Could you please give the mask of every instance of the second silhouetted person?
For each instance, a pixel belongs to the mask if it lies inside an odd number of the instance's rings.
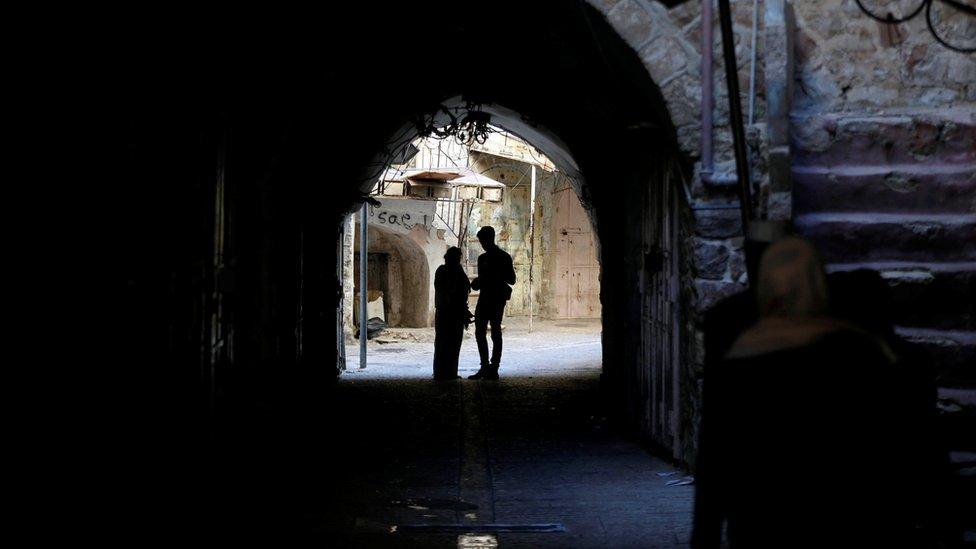
[[[512,292],[511,284],[515,283],[516,277],[511,256],[495,244],[495,231],[491,226],[485,226],[480,229],[476,236],[485,252],[478,257],[478,276],[472,282],[471,287],[480,292],[475,312],[475,334],[481,362],[479,371],[468,379],[497,379],[502,350],[502,341],[501,322],[506,302],[510,299]],[[487,331],[489,323],[491,328],[492,350],[490,361],[488,352]]]

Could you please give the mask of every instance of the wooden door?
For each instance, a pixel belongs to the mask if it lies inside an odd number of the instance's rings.
[[[678,201],[671,176],[675,168],[668,168],[658,183],[649,185],[644,197],[643,236],[644,265],[641,275],[642,309],[642,328],[641,341],[643,367],[640,372],[638,383],[643,410],[639,419],[642,429],[661,447],[671,449],[674,459],[682,459],[682,447],[680,417],[680,280],[678,254],[680,242],[677,213]]]
[[[596,255],[595,238],[587,215],[574,191],[568,185],[555,190],[553,203],[555,208],[553,222],[554,237],[556,244],[556,281],[554,293],[556,318],[595,318],[600,316],[599,285],[599,266]]]

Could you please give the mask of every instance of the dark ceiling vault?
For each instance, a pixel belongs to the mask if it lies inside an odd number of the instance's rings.
[[[97,34],[99,47],[85,51],[84,80],[93,84],[73,96],[83,119],[76,127],[100,130],[86,138],[97,152],[100,203],[109,232],[113,278],[123,286],[123,307],[112,322],[120,364],[141,356],[149,387],[192,402],[197,396],[192,384],[214,370],[226,396],[274,386],[262,380],[270,372],[283,379],[310,363],[316,376],[332,361],[335,233],[343,217],[361,200],[360,187],[376,169],[375,158],[411,120],[458,96],[504,108],[562,141],[586,179],[581,195],[596,220],[603,258],[605,334],[605,362],[621,367],[635,359],[625,342],[639,338],[633,291],[640,266],[643,194],[650,183],[662,181],[662,166],[681,160],[663,99],[638,58],[595,9],[584,2],[501,2],[475,5],[451,2],[352,6],[352,12],[284,13],[157,14],[130,28]],[[227,233],[221,267],[214,269],[214,180],[224,166]],[[215,351],[211,329],[216,296],[221,295],[222,321],[233,326],[233,337]],[[303,382],[303,390],[321,385]]]

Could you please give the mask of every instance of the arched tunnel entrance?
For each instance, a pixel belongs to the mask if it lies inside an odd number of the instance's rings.
[[[686,126],[696,113],[688,100],[676,96],[675,86],[693,87],[684,77],[656,83],[639,55],[597,7],[585,4],[503,2],[488,9],[450,4],[384,7],[378,19],[355,5],[358,14],[289,32],[283,43],[259,45],[233,32],[222,34],[220,74],[201,73],[217,92],[202,99],[177,95],[157,112],[128,97],[141,122],[123,116],[117,147],[131,161],[109,179],[146,208],[122,213],[128,225],[148,228],[135,250],[153,249],[125,266],[133,296],[132,321],[121,334],[123,356],[145,356],[145,349],[166,349],[145,366],[166,393],[156,414],[180,418],[190,427],[201,414],[214,418],[200,438],[220,433],[214,462],[231,465],[188,472],[187,478],[216,475],[220,501],[233,503],[217,512],[220,527],[236,528],[291,490],[301,493],[266,519],[275,525],[326,493],[356,509],[376,509],[360,500],[372,485],[337,484],[351,466],[397,471],[398,464],[444,459],[451,478],[474,478],[484,485],[460,487],[484,499],[492,474],[482,442],[489,420],[513,429],[504,444],[512,452],[528,439],[551,464],[566,458],[554,450],[569,440],[591,449],[589,465],[564,475],[547,469],[552,484],[632,470],[665,473],[666,463],[652,460],[632,439],[652,446],[669,460],[688,460],[694,432],[693,380],[684,373],[686,301],[682,175],[688,171]],[[567,174],[589,217],[598,246],[603,366],[598,380],[569,380],[551,385],[527,378],[525,391],[471,387],[463,380],[453,392],[413,382],[376,389],[336,381],[342,285],[336,258],[344,219],[358,209],[379,175],[417,134],[444,123],[445,110],[480,108],[496,124],[535,146]],[[625,442],[605,434],[604,416],[632,438],[620,464],[598,460]],[[621,474],[613,478],[633,496],[667,499],[663,493]],[[423,259],[398,236],[387,240],[403,263],[416,266]],[[333,525],[353,538],[390,515]],[[405,47],[404,37],[420,34],[437,43],[436,55]],[[458,500],[453,480],[420,497]],[[675,507],[666,510],[685,526],[691,510]],[[423,314],[400,310],[401,322],[421,322]],[[136,188],[129,184],[134,171],[154,184]],[[161,202],[153,190],[180,181]],[[539,409],[511,397],[533,393]],[[435,63],[434,73],[411,75],[411,69]],[[399,446],[366,436],[386,432]],[[520,409],[535,427],[521,432]],[[477,505],[482,511],[503,500],[487,498]],[[450,516],[463,523],[463,510],[450,508]],[[501,31],[516,38],[484,41]],[[400,481],[421,487],[433,478]],[[198,52],[184,52],[191,67]],[[161,75],[145,76],[147,89]],[[601,442],[587,447],[590,434]]]
[[[368,289],[375,297],[377,312],[387,325],[399,327],[426,327],[431,321],[429,307],[432,297],[432,275],[430,265],[439,258],[438,251],[443,251],[436,248],[426,250],[416,239],[425,239],[426,233],[413,234],[409,231],[382,228],[371,224],[368,229]],[[358,285],[359,277],[359,256],[362,252],[357,241],[355,247],[354,273],[356,304],[362,290]],[[354,316],[358,325],[358,317]]]
[[[556,125],[574,119],[563,131],[570,134],[574,147],[543,122],[535,111],[520,112],[491,100],[483,86],[474,93],[424,100],[434,106],[411,113],[410,120],[395,129],[355,180],[363,196],[374,186],[379,169],[385,169],[422,132],[446,124],[451,116],[461,116],[473,109],[489,114],[492,122],[535,146],[567,174],[571,186],[584,207],[595,234],[600,265],[600,293],[603,333],[603,392],[614,416],[628,422],[652,442],[676,457],[681,457],[691,425],[681,419],[681,302],[690,296],[681,294],[680,237],[681,202],[678,193],[683,161],[663,99],[646,73],[641,73],[640,105],[658,105],[650,111],[636,106],[623,115],[625,128],[601,129],[606,122],[579,108],[594,100],[580,97],[563,113],[549,113]],[[525,92],[500,97],[525,104],[527,109],[543,109],[544,99]],[[577,128],[601,128],[582,132]],[[352,213],[358,204],[343,213]],[[625,393],[628,399],[616,398]]]
[[[582,426],[568,417],[611,417],[671,458],[682,458],[694,429],[684,396],[693,381],[683,374],[682,305],[690,296],[682,290],[682,202],[677,193],[685,163],[665,99],[633,53],[615,70],[566,82],[557,78],[560,98],[554,101],[548,86],[511,85],[521,79],[532,82],[532,71],[494,83],[475,76],[453,75],[450,85],[415,89],[412,111],[405,97],[400,97],[409,113],[383,121],[388,128],[352,181],[359,181],[359,193],[369,192],[377,177],[424,129],[445,127],[452,115],[460,117],[473,110],[490,114],[491,122],[534,145],[568,175],[590,218],[598,245],[602,338],[602,367],[599,382],[585,376],[548,379],[542,376],[503,380],[498,387],[474,385],[465,380],[445,393],[405,379],[399,389],[414,393],[407,401],[440,402],[440,408],[410,408],[413,415],[429,413],[434,431],[451,435],[430,444],[439,450],[404,451],[395,435],[368,454],[400,456],[402,471],[428,471],[419,477],[390,475],[387,482],[351,481],[334,489],[343,495],[368,487],[391,502],[402,502],[420,515],[403,512],[400,527],[433,527],[452,522],[512,523],[526,526],[530,516],[544,523],[568,513],[543,506],[534,513],[526,512],[547,490],[530,495],[515,485],[529,486],[529,461],[565,460],[588,465],[551,475],[543,467],[535,473],[552,481],[551,487],[606,470],[582,455],[551,453],[545,449],[560,443],[546,433],[567,431],[565,425]],[[360,407],[364,401],[390,401],[381,385],[350,375],[338,385],[347,408],[363,419],[342,440],[363,440],[365,432],[386,433],[394,409],[373,410]],[[641,486],[648,506],[689,520],[691,511],[650,486]],[[608,56],[625,55],[626,45],[605,26],[607,43],[599,42]],[[367,515],[378,510],[343,498],[345,503],[328,508],[338,517],[354,508]],[[446,482],[425,476],[433,470],[458,472],[458,480]],[[512,454],[521,442],[535,448],[530,459]],[[388,490],[398,482],[425,487],[408,496],[409,490]],[[599,52],[573,52],[574,64],[588,54],[600,69]],[[340,211],[335,223],[362,206],[352,197],[348,208]],[[444,500],[472,506],[465,512],[436,505]],[[415,432],[408,421],[397,421],[403,432]],[[516,427],[522,420],[537,425],[539,430]],[[362,461],[372,471],[379,465],[364,455]],[[560,59],[562,54],[547,51],[539,57]],[[672,475],[674,471],[639,469],[645,472]],[[527,402],[511,398],[524,390]],[[638,487],[625,481],[624,493]],[[574,520],[570,529],[587,529]],[[484,437],[492,440],[486,446],[476,442]],[[390,522],[372,515],[378,524]],[[508,416],[501,410],[520,410]],[[601,404],[589,409],[585,402]]]

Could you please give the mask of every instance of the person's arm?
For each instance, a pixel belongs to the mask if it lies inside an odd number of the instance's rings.
[[[434,282],[435,296],[445,290],[446,281],[443,266],[441,266],[436,269]]]
[[[516,280],[516,276],[514,268],[513,261],[510,255],[506,253],[506,262],[507,270],[505,280],[508,284],[515,284]]]
[[[481,282],[480,278],[483,273],[484,263],[484,253],[478,257],[477,264],[478,274],[471,283],[471,288],[477,291],[481,291]]]
[[[446,280],[443,266],[439,266],[435,272],[434,283],[434,297],[435,307],[442,306],[446,297],[447,287],[447,280]]]
[[[455,274],[456,278],[452,306],[457,312],[466,313],[468,310],[468,299],[470,291],[470,284],[468,280],[467,275],[463,270],[458,270]]]

